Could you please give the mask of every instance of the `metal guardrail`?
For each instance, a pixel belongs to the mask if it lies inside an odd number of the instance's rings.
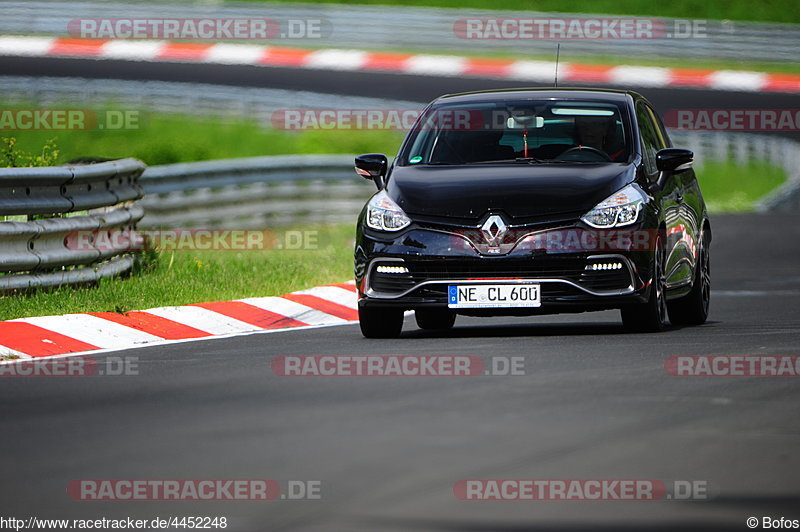
[[[689,148],[695,152],[695,164],[700,167],[706,161],[734,161],[743,165],[752,161],[765,162],[784,170],[787,176],[785,183],[756,202],[755,209],[759,212],[800,212],[800,142],[787,138],[772,135],[718,132],[702,132],[670,130],[670,135],[675,145]]]
[[[740,164],[744,164],[753,161],[765,162],[783,169],[790,176],[794,175],[800,166],[800,143],[792,139],[776,135],[756,134],[737,132],[711,131],[692,131],[669,129],[669,133],[674,145],[694,150],[695,156],[695,164],[701,166],[706,160],[717,161],[733,161]]]
[[[291,155],[200,162],[148,167],[140,181],[146,194],[142,201],[146,214],[139,226],[143,228],[171,227],[236,228],[253,228],[310,223],[351,223],[367,199],[375,190],[373,184],[356,178],[353,172],[353,155]]]
[[[769,212],[800,213],[800,165],[794,167],[788,175],[787,181],[776,189],[757,202],[755,206],[756,211],[764,213]],[[797,148],[800,155],[800,143]]]
[[[141,197],[142,191],[138,184],[138,179],[145,167],[143,163],[134,159],[124,159],[88,165],[33,168],[0,168],[0,216],[9,215],[60,214],[111,206],[122,202],[135,200]]]
[[[319,38],[275,40],[274,44],[288,46],[413,50],[435,52],[511,52],[549,57],[554,55],[555,41],[535,39],[523,40],[466,40],[458,38],[454,31],[455,21],[465,18],[557,18],[570,19],[593,15],[465,9],[333,4],[325,5],[295,3],[254,5],[249,3],[185,2],[181,3],[74,1],[2,1],[0,5],[0,34],[43,34],[66,37],[68,21],[80,18],[164,18],[243,17],[271,18],[281,21],[289,19],[323,19],[332,30],[330,35]],[[567,39],[562,43],[561,58],[566,62],[577,56],[733,59],[752,61],[796,61],[796,46],[800,38],[800,26],[790,24],[719,21],[709,20],[704,22],[702,36],[691,38],[662,38],[633,40]],[[662,17],[658,20],[668,28],[675,27],[675,20]]]
[[[800,170],[796,170],[783,185],[756,203],[756,211],[764,213],[769,212],[773,212],[796,213],[800,212]]]
[[[84,231],[103,231],[134,227],[144,214],[143,206],[133,203],[144,195],[137,181],[146,166],[133,158],[88,165],[34,168],[0,168],[0,217],[25,218],[26,220],[0,221],[0,292],[47,286],[88,282],[130,270],[133,264],[133,257],[127,254],[98,247],[91,244],[78,246],[69,240],[69,235]]]

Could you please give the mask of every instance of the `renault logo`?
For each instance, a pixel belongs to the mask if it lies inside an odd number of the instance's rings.
[[[507,227],[501,216],[497,215],[491,215],[481,227],[481,230],[489,245],[495,247],[500,245],[502,241],[502,238],[507,231]]]

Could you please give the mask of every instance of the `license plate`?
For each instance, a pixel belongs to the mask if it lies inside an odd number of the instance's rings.
[[[480,284],[478,285],[450,285],[448,289],[448,308],[483,308],[526,307],[541,307],[540,294],[540,284]]]

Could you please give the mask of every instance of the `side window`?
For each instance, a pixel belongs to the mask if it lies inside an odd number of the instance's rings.
[[[651,175],[657,172],[656,163],[656,153],[660,148],[662,141],[659,137],[651,115],[645,106],[640,102],[636,109],[636,114],[642,145],[644,162],[647,173]]]
[[[671,141],[663,124],[656,111],[647,105],[647,109],[652,118],[652,121],[655,126],[655,130],[660,141],[659,145],[659,149],[671,147]]]

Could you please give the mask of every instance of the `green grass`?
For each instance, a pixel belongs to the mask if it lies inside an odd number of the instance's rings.
[[[764,0],[757,2],[746,0],[675,0],[667,2],[653,2],[649,0],[574,0],[567,2],[560,0],[506,0],[502,2],[491,2],[484,0],[361,0],[354,2],[345,2],[338,0],[319,0],[315,3],[332,4],[353,4],[438,7],[551,12],[653,16],[692,19],[713,19],[724,20],[781,22],[796,23],[800,22],[800,13],[795,2],[791,0]],[[271,0],[248,0],[265,4],[278,3]],[[238,2],[242,0],[226,0],[232,2]],[[293,2],[296,0],[285,0],[285,2]]]
[[[333,226],[297,228],[316,232],[316,249],[290,250],[283,249],[242,251],[179,251],[158,253],[157,260],[150,262],[149,270],[124,279],[104,279],[95,287],[71,288],[67,287],[25,295],[0,297],[0,321],[23,317],[99,311],[121,312],[156,307],[281,294],[322,284],[345,281],[353,278],[353,263],[352,254],[355,231],[353,226]]]
[[[709,161],[697,169],[697,173],[702,193],[711,212],[745,212],[753,210],[754,202],[783,183],[787,177],[783,169],[765,163],[757,162],[741,165],[731,162],[723,162]]]
[[[385,152],[395,154],[404,135],[400,132],[385,130],[358,131],[326,130],[287,131],[264,129],[255,121],[141,113],[138,129],[114,130],[26,131],[2,131],[2,136],[17,138],[17,148],[29,152],[38,152],[47,140],[55,137],[57,146],[60,151],[59,164],[81,157],[97,157],[114,158],[135,157],[150,165],[227,158],[303,153],[313,154]],[[4,106],[2,108],[26,108],[26,105]],[[53,109],[71,107],[54,105]]]

